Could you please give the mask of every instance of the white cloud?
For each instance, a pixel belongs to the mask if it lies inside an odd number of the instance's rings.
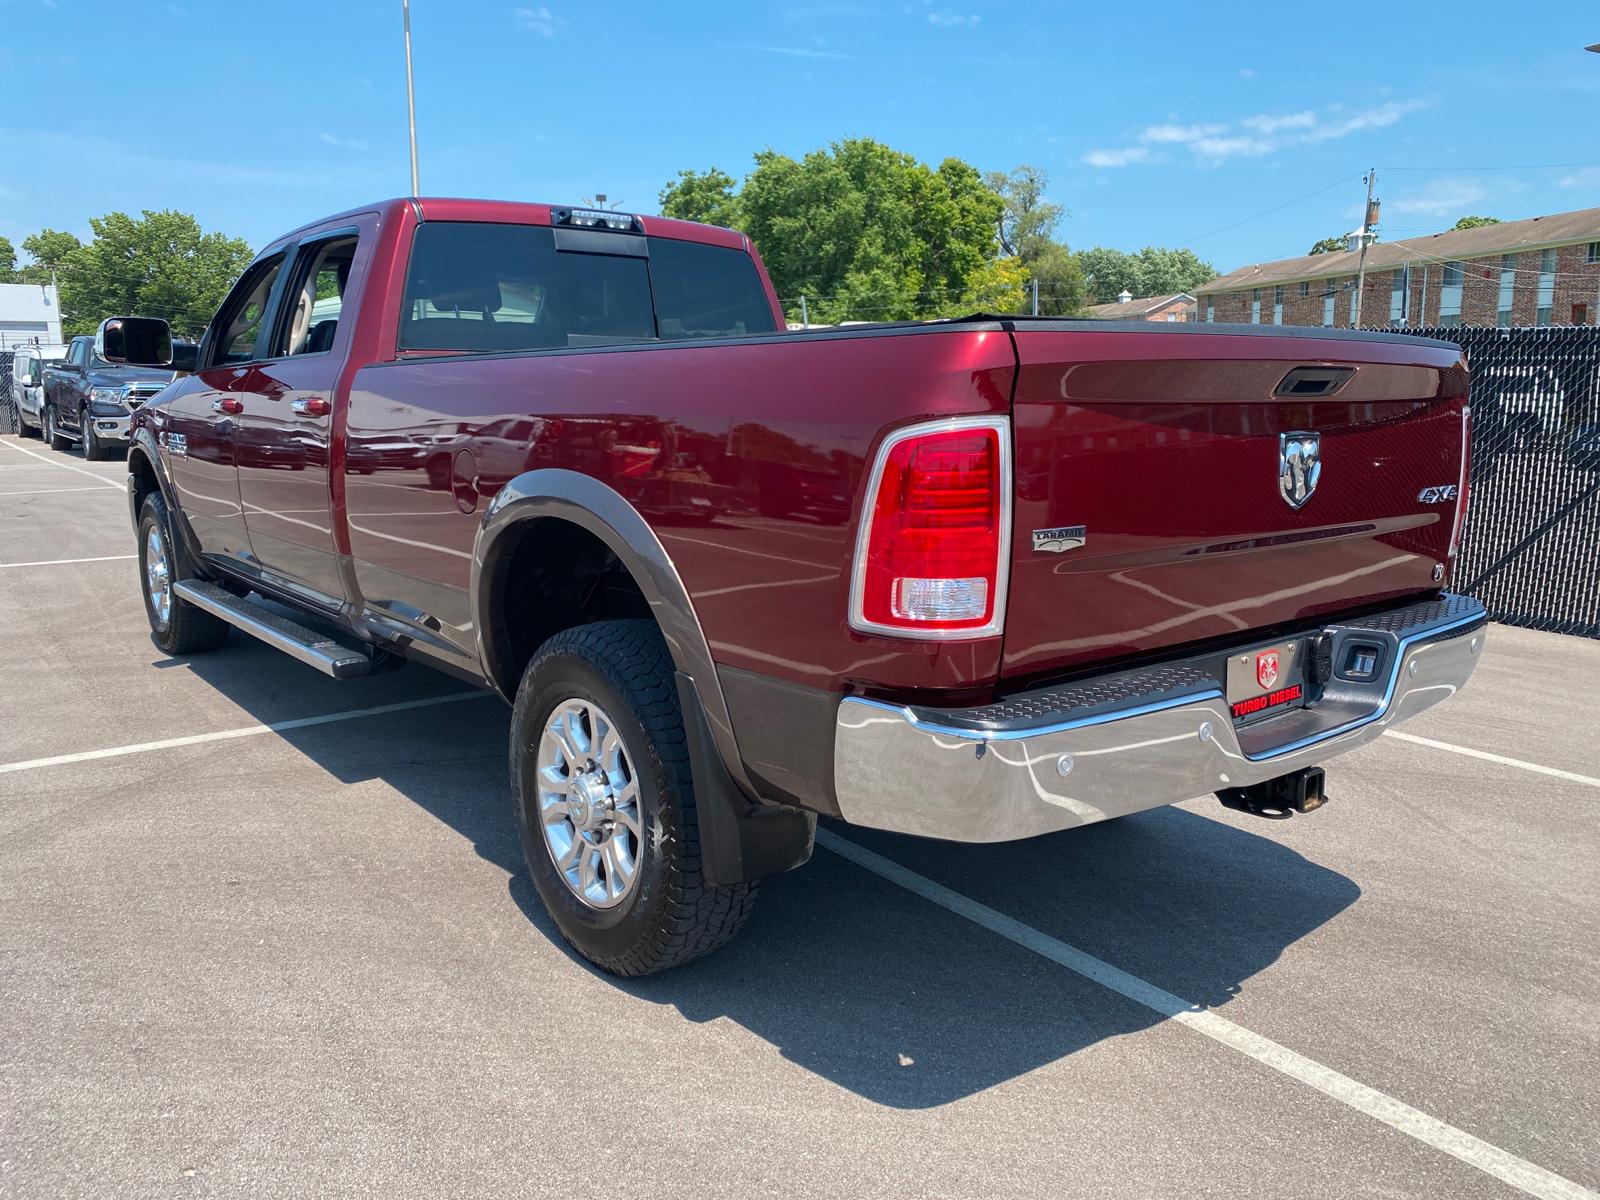
[[[1311,145],[1394,124],[1406,115],[1428,105],[1421,99],[1394,101],[1352,112],[1336,104],[1320,113],[1309,109],[1288,113],[1259,113],[1227,122],[1179,123],[1170,113],[1168,122],[1144,127],[1137,136],[1137,141],[1146,145],[1186,146],[1199,161],[1212,166],[1229,158],[1265,156],[1289,147]],[[1150,160],[1137,146],[1118,149],[1096,149],[1083,160],[1095,166],[1121,166]]]
[[[1109,168],[1121,167],[1147,160],[1150,152],[1144,147],[1130,147],[1119,149],[1100,149],[1092,150],[1083,156],[1083,162],[1094,167]]]
[[[1470,180],[1432,179],[1419,186],[1415,191],[1403,193],[1397,198],[1386,202],[1388,209],[1393,212],[1431,216],[1464,215],[1466,209],[1489,196],[1489,189],[1477,182]]]
[[[1308,110],[1290,114],[1280,115],[1262,114],[1245,118],[1239,123],[1263,135],[1269,135],[1283,130],[1309,128],[1316,124],[1317,118],[1314,112]]]
[[[1203,138],[1226,132],[1227,126],[1223,124],[1212,123],[1191,125],[1163,124],[1146,127],[1138,136],[1140,141],[1148,143],[1169,144],[1190,144]]]
[[[328,132],[322,132],[319,139],[326,144],[337,148],[363,152],[369,149],[368,144],[362,140],[341,137]]]
[[[939,10],[927,14],[928,21],[935,26],[947,28],[960,27],[970,27],[978,25],[981,20],[980,14],[964,14],[947,10]]]
[[[546,38],[554,37],[558,21],[549,8],[541,6],[537,8],[524,7],[516,9],[514,15],[519,24],[525,28]]]
[[[854,56],[841,53],[806,47],[752,44],[729,44],[731,49],[774,54],[789,57],[808,59],[846,60]]]
[[[1409,113],[1425,107],[1426,103],[1420,100],[1392,101],[1325,124],[1314,122],[1303,136],[1305,142],[1317,142],[1344,137],[1359,131],[1390,126]]]
[[[1198,155],[1209,160],[1218,160],[1233,157],[1251,157],[1269,154],[1278,147],[1271,139],[1246,135],[1234,135],[1226,137],[1205,137],[1192,142],[1191,149]]]
[[[1580,187],[1593,188],[1600,188],[1600,167],[1592,167],[1581,168],[1558,179],[1557,185],[1564,188]]]
[[[1254,78],[1256,74],[1255,70],[1247,67],[1239,69],[1237,73],[1238,77],[1242,80],[1248,80]]]

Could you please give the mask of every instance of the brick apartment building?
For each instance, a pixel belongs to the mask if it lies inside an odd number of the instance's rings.
[[[1596,325],[1600,315],[1600,207],[1368,246],[1361,309],[1362,326],[1477,326]],[[1195,289],[1200,321],[1322,326],[1351,325],[1359,254],[1352,250],[1256,264],[1241,268]]]
[[[1197,319],[1198,306],[1195,297],[1187,293],[1182,293],[1136,298],[1132,297],[1130,292],[1124,290],[1115,302],[1091,306],[1087,311],[1089,316],[1099,319],[1138,320],[1157,322],[1191,322]]]

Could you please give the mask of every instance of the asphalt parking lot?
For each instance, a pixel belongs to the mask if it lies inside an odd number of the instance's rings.
[[[1600,777],[1600,644],[1495,626],[1473,684],[1451,703],[1330,766],[1328,808],[1281,823],[1231,813],[1209,797],[1090,829],[1008,846],[960,847],[831,826],[808,867],[768,882],[749,929],[724,952],[671,974],[624,984],[596,974],[565,951],[526,880],[506,786],[506,708],[420,667],[339,685],[237,633],[221,652],[176,662],[153,647],[139,600],[121,463],[93,464],[8,436],[0,444],[0,1195],[28,1196],[261,1195],[1043,1196],[1591,1196],[1600,1183]]]

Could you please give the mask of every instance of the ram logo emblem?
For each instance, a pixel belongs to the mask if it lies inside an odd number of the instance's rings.
[[[1291,509],[1298,510],[1306,504],[1314,493],[1319,481],[1322,468],[1320,456],[1320,433],[1313,431],[1299,431],[1280,434],[1279,481],[1280,493]]]

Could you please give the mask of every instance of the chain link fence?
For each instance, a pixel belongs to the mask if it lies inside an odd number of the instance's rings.
[[[1442,339],[1461,345],[1470,367],[1473,424],[1469,514],[1455,586],[1481,599],[1497,621],[1535,629],[1600,638],[1600,327],[1499,328],[1408,328],[1390,330]]]
[[[13,399],[12,378],[13,351],[0,348],[0,434],[17,432],[21,429],[19,416],[16,411]]]

